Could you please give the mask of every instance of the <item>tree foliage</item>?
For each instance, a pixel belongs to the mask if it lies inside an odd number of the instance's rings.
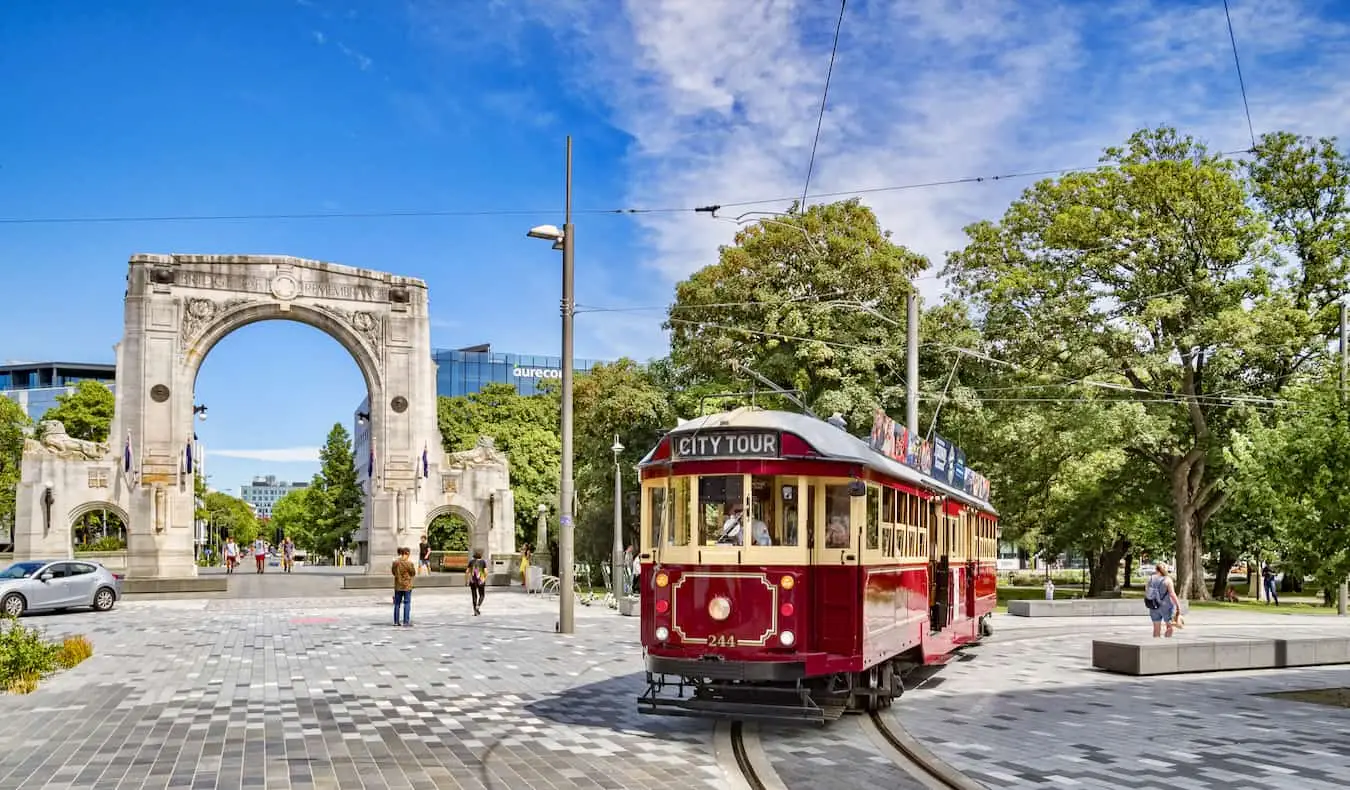
[[[323,527],[327,503],[317,477],[308,487],[291,490],[281,497],[272,507],[270,525],[290,537],[297,547],[309,552],[322,554]]]
[[[23,447],[26,436],[31,427],[30,420],[16,402],[0,395],[0,531],[14,526],[17,487],[20,482]]]
[[[78,383],[73,392],[56,396],[58,405],[48,410],[42,417],[42,421],[58,421],[63,424],[68,435],[73,438],[106,443],[114,413],[115,398],[111,390],[100,381],[86,380]]]
[[[364,495],[358,483],[350,435],[341,423],[334,423],[320,452],[321,468],[308,489],[304,501],[312,525],[307,532],[313,551],[327,557],[349,541],[362,524],[364,502]]]
[[[258,536],[260,527],[255,511],[243,500],[220,491],[211,491],[204,494],[204,509],[211,524],[218,530],[218,534],[231,536],[242,546],[250,543]]]
[[[510,464],[510,482],[515,501],[516,544],[532,539],[538,504],[546,504],[556,512],[560,474],[561,447],[558,397],[553,392],[523,397],[510,384],[492,383],[467,396],[439,397],[438,421],[446,453],[472,449],[481,435],[491,437],[499,450],[507,454]]]
[[[1319,280],[1318,272],[1302,267],[1282,278],[1282,263],[1271,254],[1266,221],[1253,205],[1238,166],[1171,128],[1137,131],[1123,147],[1107,149],[1100,169],[1040,182],[1013,203],[999,223],[980,222],[967,229],[971,244],[949,258],[948,270],[981,316],[984,342],[1008,358],[1058,381],[1094,382],[1144,406],[1148,419],[1122,449],[1152,465],[1169,492],[1180,594],[1203,598],[1204,528],[1225,503],[1223,451],[1234,428],[1246,422],[1252,397],[1299,372],[1318,333],[1319,299],[1298,300],[1297,282],[1307,294],[1340,293],[1341,286]],[[1278,157],[1258,153],[1278,173]]]
[[[904,333],[895,327],[903,324],[911,279],[928,265],[926,259],[892,242],[870,209],[853,200],[831,204],[819,204],[781,218],[757,222],[736,234],[735,244],[721,248],[718,263],[703,268],[679,284],[665,324],[671,333],[671,361],[697,380],[743,382],[742,390],[761,386],[738,375],[732,365],[743,365],[783,387],[800,390],[809,406],[822,413],[841,412],[855,430],[870,425],[873,405],[904,409]]]

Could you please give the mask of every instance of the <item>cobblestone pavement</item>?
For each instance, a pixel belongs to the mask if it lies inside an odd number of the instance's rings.
[[[949,763],[990,788],[1216,788],[1309,789],[1350,787],[1350,760],[1333,745],[1350,735],[1350,710],[1259,696],[1268,692],[1350,686],[1350,666],[1134,678],[1097,672],[1090,667],[1090,642],[1095,637],[1149,634],[1147,618],[1030,619],[999,617],[996,640],[965,652],[969,660],[953,661],[904,696],[895,708],[908,730]],[[1318,616],[1273,617],[1205,609],[1188,617],[1188,628],[1176,637],[1185,640],[1224,635],[1350,634],[1350,625],[1341,619]]]
[[[317,585],[311,597],[128,601],[106,615],[83,613],[26,618],[54,636],[84,632],[95,643],[96,657],[48,680],[33,695],[0,697],[0,788],[299,788],[692,788],[728,786],[714,756],[713,725],[708,721],[639,715],[634,702],[643,684],[636,621],[600,607],[577,607],[577,634],[555,635],[556,601],[492,590],[483,617],[471,618],[465,591],[422,591],[414,596],[414,629],[394,629],[385,593],[323,594]],[[999,617],[996,641],[971,649],[909,691],[894,709],[914,737],[988,787],[1326,788],[1350,786],[1350,764],[1327,745],[1350,734],[1348,710],[1254,696],[1259,693],[1350,685],[1350,667],[1138,679],[1096,673],[1087,667],[1091,637],[1146,632],[1145,618],[1028,619]],[[769,762],[788,788],[913,788],[922,786],[902,773],[854,716],[822,728],[763,727],[759,738]],[[1182,640],[1211,634],[1350,630],[1336,618],[1239,616],[1207,610],[1193,615]],[[298,579],[287,594],[304,595],[310,588]]]
[[[639,716],[635,703],[642,677],[636,621],[603,608],[578,607],[576,635],[561,638],[554,633],[556,602],[491,591],[482,617],[470,617],[466,592],[415,593],[413,629],[394,628],[386,595],[313,599],[127,601],[108,614],[83,613],[25,618],[55,636],[83,632],[94,642],[96,655],[78,667],[50,678],[32,696],[0,698],[0,788],[565,788],[722,787],[723,775],[713,759],[712,727],[707,721]]]

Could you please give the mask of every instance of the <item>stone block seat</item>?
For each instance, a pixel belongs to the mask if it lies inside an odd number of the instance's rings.
[[[1120,674],[1136,676],[1314,666],[1350,663],[1350,636],[1306,636],[1283,638],[1260,638],[1218,635],[1201,639],[1174,638],[1168,639],[1094,640],[1092,646],[1092,664],[1094,668]]]
[[[1086,598],[1067,600],[1009,600],[1007,610],[1009,615],[1021,617],[1081,617],[1104,616],[1146,616],[1148,611],[1142,598]],[[1184,615],[1189,612],[1188,600],[1181,599],[1181,610]]]
[[[124,595],[145,595],[195,593],[228,592],[228,577],[224,575],[205,576],[177,578],[145,578],[127,577],[122,580],[122,591]]]

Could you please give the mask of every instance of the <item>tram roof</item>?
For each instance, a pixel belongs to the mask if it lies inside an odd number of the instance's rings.
[[[876,451],[865,441],[822,420],[807,415],[786,411],[744,408],[707,415],[684,422],[666,435],[676,436],[717,429],[746,429],[779,430],[794,434],[810,445],[821,456],[833,461],[854,462],[891,477],[934,490],[951,498],[992,513],[997,512],[990,503],[918,471]],[[638,465],[649,465],[657,448],[652,448]]]

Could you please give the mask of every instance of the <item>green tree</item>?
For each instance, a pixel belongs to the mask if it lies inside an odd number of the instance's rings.
[[[23,449],[26,436],[31,427],[31,422],[19,405],[9,398],[0,395],[0,528],[12,527],[15,519],[17,486],[20,482]]]
[[[577,519],[577,552],[584,561],[595,563],[607,561],[612,555],[615,457],[612,449],[616,436],[624,448],[618,458],[625,498],[623,505],[624,546],[636,541],[639,509],[631,506],[641,489],[635,465],[657,444],[664,432],[675,426],[676,418],[669,393],[658,384],[651,372],[626,357],[608,365],[597,365],[586,375],[578,377],[574,394],[576,437],[576,486],[580,503]]]
[[[296,546],[307,551],[316,551],[319,543],[317,536],[324,514],[322,491],[314,485],[289,491],[273,505],[270,525],[275,529],[279,529],[293,540]]]
[[[73,438],[106,443],[114,413],[115,398],[111,390],[100,381],[86,380],[78,383],[73,392],[57,396],[58,405],[48,410],[40,420],[45,421],[53,420],[61,422],[66,429],[67,434]]]
[[[209,521],[220,534],[232,536],[242,547],[248,545],[257,537],[260,527],[255,511],[243,500],[218,491],[210,491],[204,495],[205,509]]]
[[[871,210],[854,200],[843,202],[811,206],[806,212],[758,222],[737,233],[734,244],[721,249],[718,263],[705,267],[678,285],[666,324],[671,333],[671,361],[695,380],[721,382],[744,381],[731,365],[744,365],[785,388],[801,390],[806,403],[819,413],[841,412],[856,431],[870,426],[873,406],[904,409],[904,315],[912,278],[929,265],[926,259],[891,241]]]
[[[948,271],[981,318],[985,340],[999,349],[1001,356],[1044,374],[1052,382],[1093,382],[1144,405],[1151,419],[1124,449],[1157,468],[1169,493],[1180,595],[1206,598],[1202,569],[1205,526],[1226,501],[1222,450],[1234,426],[1245,421],[1248,408],[1241,399],[1277,360],[1293,360],[1309,346],[1305,323],[1272,276],[1263,221],[1249,201],[1236,167],[1191,138],[1165,128],[1137,132],[1124,147],[1106,150],[1103,168],[1040,182],[1015,201],[999,223],[980,222],[967,229],[971,244],[949,257]]]
[[[429,545],[433,550],[462,552],[470,549],[471,530],[467,521],[457,514],[449,513],[434,518],[427,531]]]
[[[481,435],[491,437],[499,450],[507,454],[510,464],[510,482],[515,501],[516,545],[533,540],[538,505],[542,503],[557,509],[561,454],[559,401],[556,392],[522,397],[510,384],[492,383],[478,392],[456,397],[440,397],[438,401],[438,420],[446,452],[456,452],[472,449]]]
[[[358,483],[350,436],[341,423],[335,423],[320,453],[321,469],[310,487],[316,492],[306,496],[308,508],[313,516],[314,527],[310,533],[313,550],[325,556],[335,551],[360,528],[363,516],[364,496]]]

